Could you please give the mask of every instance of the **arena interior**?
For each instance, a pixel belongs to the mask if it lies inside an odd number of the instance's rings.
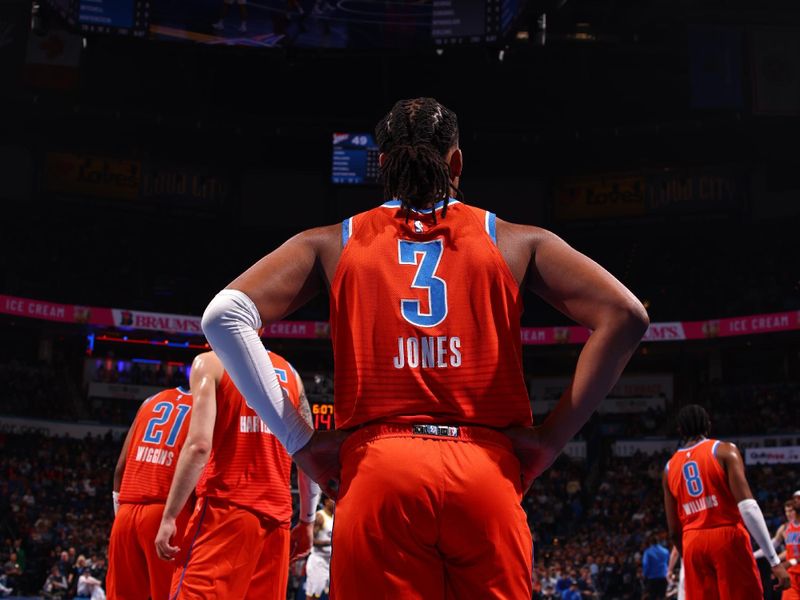
[[[464,168],[461,186],[466,203],[493,210],[501,219],[548,228],[606,268],[635,293],[649,312],[650,328],[620,380],[598,411],[522,500],[535,544],[533,598],[650,599],[642,564],[644,549],[656,542],[669,549],[661,483],[664,466],[679,444],[675,415],[688,403],[708,409],[714,437],[737,443],[771,534],[784,522],[784,503],[800,486],[800,155],[800,11],[795,2],[687,0],[288,1],[249,2],[245,28],[237,4],[221,19],[222,2],[171,0],[7,0],[0,5],[0,198],[3,210],[0,261],[0,558],[3,598],[42,598],[51,572],[66,578],[70,586],[45,597],[78,598],[77,579],[84,570],[104,581],[112,513],[112,476],[123,438],[142,400],[164,388],[187,384],[192,358],[208,349],[199,321],[211,297],[251,264],[303,229],[335,223],[382,203],[374,126],[399,98],[432,97],[458,113]],[[535,421],[542,421],[567,386],[588,332],[527,291],[522,330],[524,370]],[[333,373],[328,298],[324,293],[263,333],[266,346],[289,359],[301,374],[318,429],[333,428]],[[286,598],[304,598],[302,559],[292,566]],[[760,560],[765,599],[776,598],[766,560]],[[677,597],[675,573],[670,573],[668,597]]]

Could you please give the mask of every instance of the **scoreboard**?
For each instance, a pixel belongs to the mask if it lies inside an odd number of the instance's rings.
[[[317,399],[309,398],[309,402],[312,414],[314,430],[320,431],[335,430],[334,415],[334,406],[332,402],[321,401]]]
[[[332,183],[337,184],[377,184],[379,176],[379,170],[378,161],[379,151],[373,135],[365,133],[333,133],[332,171]]]
[[[145,37],[148,31],[149,23],[149,0],[48,0],[50,6],[66,23],[71,28],[77,28],[80,32],[89,33],[103,33],[139,37]]]
[[[437,45],[468,43],[496,42],[507,34],[519,12],[519,0],[485,0],[479,3],[472,0],[433,0],[433,6],[431,35]]]

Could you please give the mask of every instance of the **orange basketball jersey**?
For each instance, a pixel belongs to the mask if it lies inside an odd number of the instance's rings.
[[[197,487],[198,496],[224,499],[232,504],[252,511],[275,522],[286,525],[290,524],[292,509],[290,488],[291,458],[280,443],[245,400],[225,371],[216,393],[217,413],[213,437],[211,456]],[[293,367],[281,357],[271,352],[270,357],[281,385],[295,406],[299,404],[299,391]]]
[[[800,561],[800,521],[796,520],[795,521],[789,522],[786,528],[785,533],[786,559],[788,560],[795,559]],[[794,573],[800,573],[800,564],[790,568],[790,571]]]
[[[730,490],[726,473],[716,457],[716,451],[721,441],[708,439],[687,448],[678,450],[668,462],[668,486],[678,505],[678,511],[683,530],[706,529],[743,524],[737,504]]]
[[[163,391],[146,400],[140,409],[132,425],[133,431],[120,490],[120,503],[142,504],[157,503],[165,503],[167,498],[179,455],[186,438],[192,405],[191,393],[181,388],[171,388]]]
[[[441,202],[433,210],[406,212],[396,200],[345,220],[342,229],[343,249],[330,290],[331,331],[335,360],[335,420],[338,428],[349,429],[371,421],[471,424],[498,427],[532,424],[531,409],[523,374],[520,337],[521,291],[496,245],[495,214],[451,200],[443,218]]]

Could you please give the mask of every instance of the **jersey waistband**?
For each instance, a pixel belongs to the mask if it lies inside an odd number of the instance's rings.
[[[514,450],[511,441],[505,434],[497,430],[485,427],[469,425],[422,424],[372,423],[361,427],[353,431],[342,444],[342,452],[378,439],[393,437],[401,437],[416,438],[448,442],[465,442],[491,444],[500,446],[510,451]]]

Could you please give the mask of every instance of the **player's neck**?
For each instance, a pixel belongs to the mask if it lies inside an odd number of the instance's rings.
[[[687,440],[684,444],[684,448],[688,448],[692,446],[696,445],[708,439],[706,436],[696,436]]]

